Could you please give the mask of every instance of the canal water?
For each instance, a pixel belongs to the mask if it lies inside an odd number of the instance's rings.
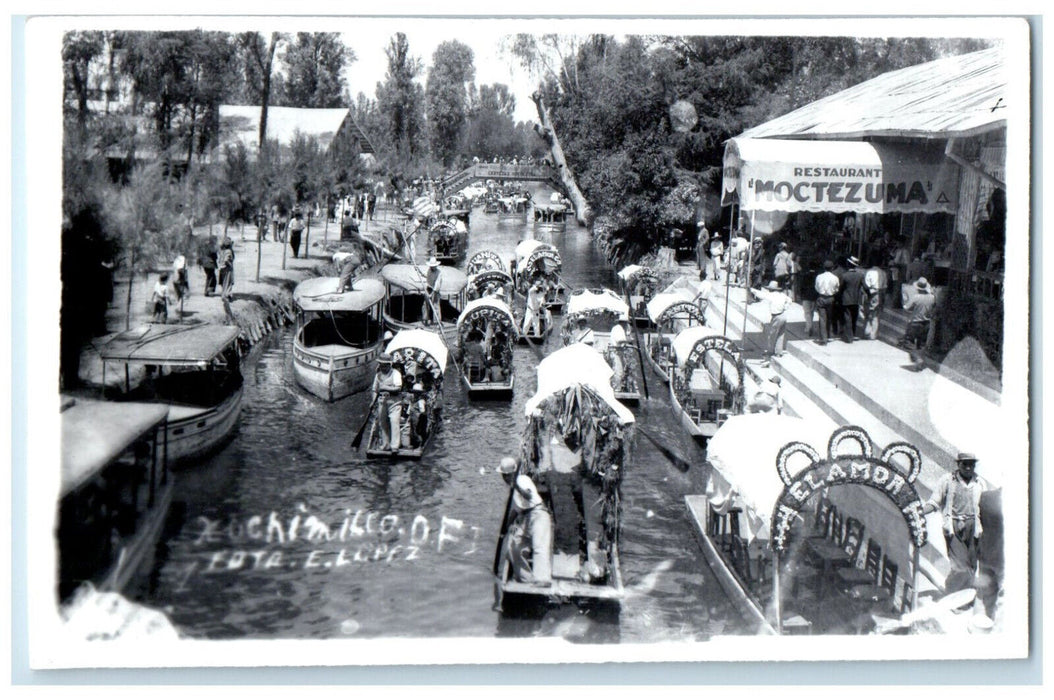
[[[650,397],[635,410],[639,426],[694,465],[687,475],[681,472],[639,434],[623,482],[622,574],[628,592],[620,610],[565,605],[508,617],[494,611],[492,564],[508,488],[494,469],[502,456],[516,454],[525,422],[523,407],[533,390],[541,350],[522,346],[515,350],[516,391],[511,403],[469,401],[452,368],[446,377],[442,426],[421,462],[372,460],[349,446],[369,406],[367,393],[327,404],[301,390],[292,379],[292,329],[285,329],[257,346],[244,362],[245,392],[240,424],[230,443],[208,460],[177,473],[175,505],[154,572],[140,594],[149,604],[165,608],[183,636],[205,639],[305,639],[403,637],[556,637],[596,643],[706,640],[716,634],[737,632],[740,622],[702,558],[686,515],[683,495],[701,490],[703,452],[681,431],[655,374],[647,376]],[[592,243],[588,231],[570,222],[566,231],[550,236],[563,255],[563,277],[571,286],[617,286],[614,272]],[[519,240],[533,236],[530,224],[501,222],[477,209],[472,214],[468,251],[493,250],[509,261]],[[539,188],[534,197],[548,199],[549,191]]]

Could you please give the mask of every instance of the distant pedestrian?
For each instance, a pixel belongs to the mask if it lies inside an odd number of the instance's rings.
[[[842,280],[846,270],[844,259],[839,258],[838,262],[832,271],[839,281],[839,285],[838,289],[835,293],[831,311],[829,318],[829,324],[831,332],[835,336],[841,334],[844,317]]]
[[[755,290],[755,294],[769,303],[770,320],[765,326],[765,345],[766,362],[773,357],[780,357],[785,353],[786,345],[786,313],[791,303],[790,299],[781,289],[778,281],[772,280],[766,290]]]
[[[819,337],[815,342],[822,345],[827,345],[831,329],[831,317],[834,306],[834,299],[840,288],[840,279],[833,273],[834,263],[827,259],[823,264],[824,271],[817,276],[815,283],[815,289],[817,293],[816,307],[819,319]]]
[[[215,292],[217,284],[217,279],[216,275],[218,263],[218,253],[216,249],[216,240],[215,236],[210,236],[199,252],[199,263],[203,270],[205,275],[205,283],[204,294],[206,297],[210,296]]]
[[[790,251],[790,269],[789,294],[793,302],[800,303],[802,294],[802,269],[801,260],[796,252]]]
[[[928,336],[936,300],[925,277],[917,279],[915,286],[915,292],[904,305],[904,309],[911,314],[906,332],[899,344],[907,349],[912,363],[911,370],[920,372],[925,366],[923,352]]]
[[[709,249],[711,236],[704,222],[700,220],[697,224],[698,231],[695,251],[700,280],[706,279],[706,274],[709,261]]]
[[[234,259],[233,242],[229,237],[225,237],[221,245],[221,249],[218,258],[219,280],[222,290],[221,294],[223,298],[230,299],[232,295],[232,290],[234,282]]]
[[[844,274],[842,280],[843,336],[845,342],[850,343],[857,337],[857,328],[863,284],[865,273],[859,266],[859,259],[851,255],[847,260],[849,268]]]
[[[349,240],[353,239],[353,234],[357,234],[359,229],[358,225],[353,216],[350,208],[345,208],[341,223],[341,240]]]
[[[880,317],[887,283],[885,271],[877,264],[878,260],[877,255],[873,255],[870,267],[864,275],[863,288],[861,302],[864,318],[864,325],[863,329],[864,337],[873,340],[878,338]]]
[[[167,323],[169,296],[168,288],[169,273],[160,273],[159,278],[155,285],[152,296],[153,308],[153,323]]]
[[[800,275],[800,295],[799,299],[802,306],[806,333],[807,337],[813,337],[815,332],[814,325],[814,317],[816,313],[818,294],[816,286],[816,279],[819,273],[815,261],[810,259],[805,266],[805,270]]]
[[[779,245],[779,249],[773,260],[773,272],[775,281],[779,284],[780,288],[785,289],[790,289],[790,279],[792,268],[792,263],[791,254],[786,243],[782,241]]]
[[[293,210],[292,217],[289,224],[289,243],[293,253],[294,258],[298,258],[301,241],[301,237],[305,226],[299,208]]]
[[[189,286],[186,257],[181,254],[176,256],[173,263],[173,285],[175,296],[177,301],[182,301],[184,297],[189,296]]]
[[[367,209],[366,211],[368,220],[373,221],[377,202],[377,197],[375,192],[370,192],[367,197]]]

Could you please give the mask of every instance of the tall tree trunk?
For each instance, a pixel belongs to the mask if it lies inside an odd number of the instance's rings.
[[[593,218],[593,212],[588,202],[578,187],[573,173],[568,165],[558,138],[552,126],[541,92],[537,91],[531,95],[538,112],[540,124],[535,126],[536,131],[548,144],[553,161],[561,180],[575,209],[577,221],[584,226],[590,225]]]
[[[271,34],[270,40],[267,52],[266,62],[258,55],[258,62],[262,77],[261,104],[261,112],[259,128],[259,151],[261,155],[266,147],[267,120],[271,86],[273,60],[279,36],[276,32]]]

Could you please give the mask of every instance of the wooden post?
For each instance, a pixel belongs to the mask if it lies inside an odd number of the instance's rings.
[[[328,243],[328,236],[329,214],[329,199],[330,197],[328,193],[327,193],[325,201],[324,220],[324,248]]]
[[[257,225],[257,238],[256,236],[257,245],[256,283],[260,282],[261,259],[262,253],[262,237],[263,233],[259,223]]]
[[[750,242],[748,250],[748,262],[747,273],[744,287],[746,294],[744,304],[744,314],[741,339],[741,343],[745,344],[746,338],[747,313],[749,304],[750,294],[750,286],[752,270],[752,262],[753,245],[755,234],[755,210],[751,210],[751,229]]]
[[[912,596],[911,607],[912,611],[916,610],[918,605],[919,585],[919,557],[920,551],[918,546],[912,544]]]
[[[311,211],[309,208],[307,212],[307,217],[305,233],[304,248],[304,258],[309,258],[309,242],[310,238],[311,218]]]
[[[281,237],[287,239],[280,241],[282,248],[282,265],[281,269],[286,271],[286,260],[287,252],[288,244],[287,246],[288,234],[288,226],[285,233],[285,235]]]
[[[773,584],[772,593],[774,597],[774,607],[776,619],[776,633],[782,635],[782,616],[780,570],[780,550],[775,550],[773,558]]]

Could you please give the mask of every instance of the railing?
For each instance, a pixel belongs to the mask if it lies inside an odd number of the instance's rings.
[[[444,191],[449,191],[464,182],[483,179],[509,180],[548,181],[559,182],[556,169],[550,166],[542,164],[521,164],[479,163],[468,167],[444,180],[442,186]]]

